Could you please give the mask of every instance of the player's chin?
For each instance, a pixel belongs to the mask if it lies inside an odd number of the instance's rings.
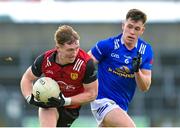
[[[136,40],[127,40],[127,43],[130,44],[135,44],[136,42]]]
[[[69,58],[69,63],[73,63],[75,60],[75,58]]]

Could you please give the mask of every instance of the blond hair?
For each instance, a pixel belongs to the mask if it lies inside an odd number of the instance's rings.
[[[64,45],[65,43],[70,44],[77,40],[81,39],[80,38],[79,34],[70,26],[66,25],[65,25],[58,27],[58,29],[56,31],[54,35],[54,39],[57,44],[59,44]]]

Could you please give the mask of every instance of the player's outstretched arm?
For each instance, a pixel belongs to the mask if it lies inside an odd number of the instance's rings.
[[[21,91],[24,97],[26,98],[27,96],[31,96],[33,84],[33,81],[37,79],[37,78],[32,72],[31,67],[29,67],[23,75],[20,83]]]

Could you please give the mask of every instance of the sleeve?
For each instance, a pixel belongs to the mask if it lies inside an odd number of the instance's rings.
[[[94,57],[100,62],[101,60],[109,54],[110,49],[113,49],[111,47],[113,46],[110,41],[110,39],[106,39],[108,40],[104,40],[97,42],[95,46],[93,48],[92,46],[91,52]]]
[[[141,67],[141,69],[145,69],[152,70],[153,60],[153,53],[152,48],[149,44],[149,47],[147,51],[146,52],[147,56],[146,54],[147,57],[146,57],[144,62]]]
[[[88,84],[96,80],[97,78],[97,73],[95,67],[95,66],[92,59],[91,59],[87,62],[85,74],[83,81],[84,84]]]
[[[35,76],[40,77],[42,73],[42,70],[41,69],[44,56],[44,54],[42,54],[38,56],[35,60],[31,67],[31,69],[32,71]]]

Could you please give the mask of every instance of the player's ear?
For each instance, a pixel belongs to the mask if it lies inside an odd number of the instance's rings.
[[[55,43],[55,48],[58,49],[59,47],[56,41]]]
[[[145,27],[144,27],[141,29],[141,33],[140,33],[142,36],[145,30]]]

